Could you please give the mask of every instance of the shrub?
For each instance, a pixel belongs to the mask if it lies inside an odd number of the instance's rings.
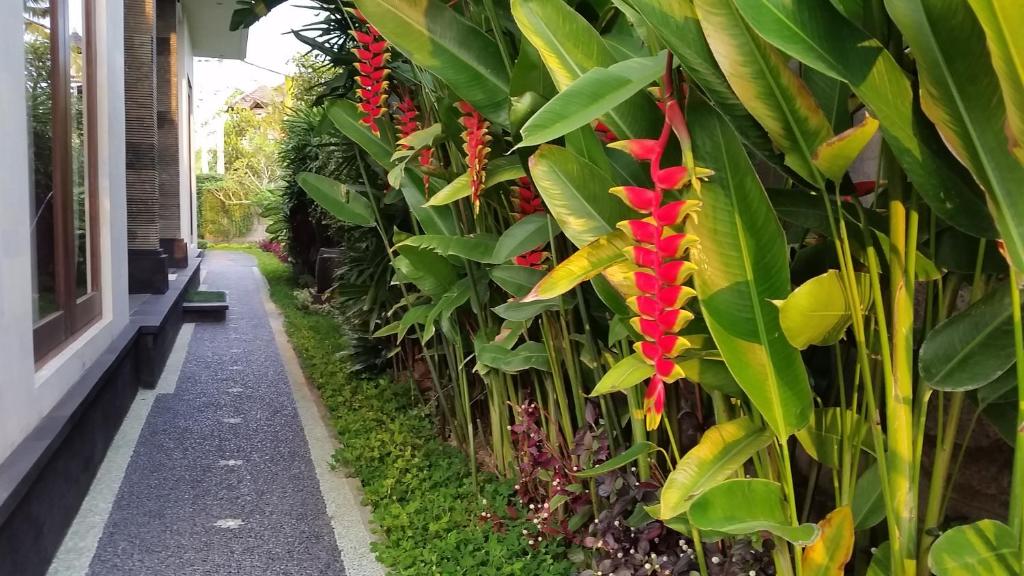
[[[199,228],[200,237],[213,241],[227,241],[244,235],[252,228],[256,214],[253,203],[252,192],[246,185],[231,175],[204,174],[197,176],[197,197]]]

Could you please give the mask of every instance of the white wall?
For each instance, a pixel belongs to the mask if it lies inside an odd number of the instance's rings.
[[[181,237],[191,244],[195,244],[198,237],[197,226],[197,208],[194,194],[195,186],[195,171],[199,168],[193,164],[195,144],[195,127],[190,125],[189,83],[195,90],[193,71],[193,55],[192,44],[187,20],[184,14],[180,3],[177,7],[178,92],[179,98],[178,108],[179,112],[179,157],[181,162],[180,171],[180,209]]]
[[[4,176],[0,188],[0,283],[0,461],[6,458],[127,324],[129,311],[127,290],[123,65],[123,0],[95,0],[94,44],[99,58],[91,80],[98,89],[97,129],[99,162],[98,183],[103,314],[101,319],[61,352],[36,370],[32,345],[32,307],[29,214],[28,130],[24,86],[24,57],[22,1],[0,2],[0,78],[5,79],[0,88],[0,172]]]

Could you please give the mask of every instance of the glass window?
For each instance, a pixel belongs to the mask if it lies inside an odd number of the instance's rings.
[[[32,176],[30,182],[33,275],[32,279],[36,359],[40,360],[57,349],[99,316],[100,304],[96,274],[94,151],[92,123],[90,24],[91,0],[24,0],[26,93],[29,121],[29,155]]]
[[[91,244],[89,213],[89,160],[87,104],[86,98],[87,56],[84,39],[85,33],[84,0],[67,0],[69,24],[66,49],[68,53],[70,72],[70,80],[68,90],[70,115],[71,149],[70,165],[73,217],[73,252],[75,256],[75,297],[80,298],[92,291]]]
[[[55,263],[56,259],[54,193],[53,116],[53,77],[51,31],[51,11],[48,1],[25,0],[25,15],[26,88],[29,117],[29,159],[31,167],[30,183],[33,274],[33,303],[34,321],[38,322],[59,311]]]

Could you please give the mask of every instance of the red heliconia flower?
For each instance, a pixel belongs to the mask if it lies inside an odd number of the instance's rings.
[[[517,265],[541,270],[545,268],[543,263],[549,254],[541,248],[528,251],[519,256],[514,257],[514,261]]]
[[[547,212],[543,202],[529,178],[524,176],[517,179],[516,184],[512,187],[513,191],[512,199],[514,217],[518,220],[530,214]]]
[[[596,121],[594,125],[594,130],[605,144],[610,144],[619,140],[616,134],[606,125],[600,121]]]
[[[876,189],[876,182],[872,180],[866,180],[864,181],[858,181],[853,183],[854,189],[854,195],[845,195],[841,196],[842,201],[852,202],[854,197],[862,197],[875,191]]]
[[[661,160],[673,132],[680,141],[688,165],[692,165],[692,154],[689,150],[689,132],[677,101],[670,99],[662,106],[665,116],[662,132],[658,140],[630,140],[614,142],[611,146],[629,153],[637,160],[650,163],[650,174],[654,187],[622,186],[610,190],[632,209],[643,214],[645,218],[622,221],[618,225],[634,242],[624,250],[627,258],[639,268],[633,275],[633,282],[640,294],[629,299],[628,304],[636,314],[630,323],[645,339],[635,345],[635,349],[655,370],[648,383],[643,406],[647,429],[652,430],[659,426],[664,411],[665,385],[685,376],[675,358],[692,345],[677,333],[693,319],[693,314],[681,308],[697,293],[691,288],[684,285],[697,268],[684,258],[689,248],[697,243],[697,239],[679,230],[689,216],[701,208],[698,200],[668,199],[671,192],[692,184],[699,178],[712,175],[709,170],[694,167],[694,174],[684,165],[661,167]]]
[[[399,139],[404,139],[421,129],[421,124],[418,119],[419,113],[412,99],[407,94],[398,105],[395,121],[399,134]],[[433,147],[427,146],[419,151],[418,160],[421,168],[427,169],[432,165],[433,153]],[[424,171],[423,175],[424,193],[429,197],[429,188],[430,176]],[[410,149],[410,146],[402,144],[403,149]]]
[[[516,183],[512,188],[513,217],[518,220],[531,214],[546,213],[546,208],[541,198],[534,188],[532,181],[526,176],[517,179]],[[544,250],[544,246],[528,251],[512,259],[515,264],[541,270],[545,268],[544,262],[550,254]]]
[[[490,150],[489,145],[491,137],[488,133],[489,123],[469,102],[461,101],[455,104],[462,114],[460,121],[464,129],[462,136],[464,143],[463,148],[466,154],[474,212],[479,212],[479,196],[483,189],[486,176],[486,167]]]
[[[643,408],[648,430],[653,430],[659,425],[664,411],[665,393],[664,382],[662,378],[655,374],[649,381],[645,394],[643,404]]]
[[[358,74],[356,81],[358,86],[356,91],[360,101],[358,106],[363,115],[361,120],[375,135],[379,135],[380,131],[377,121],[387,111],[387,78],[390,71],[385,66],[390,57],[387,41],[382,38],[377,30],[364,19],[359,11],[354,11],[356,17],[366,25],[367,31],[352,30],[351,33],[359,45],[353,51],[359,61],[354,64]]]

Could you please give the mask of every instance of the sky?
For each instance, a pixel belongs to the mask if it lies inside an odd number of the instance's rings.
[[[249,30],[247,56],[245,61],[196,58],[194,62],[194,116],[197,126],[201,126],[220,109],[234,90],[250,91],[262,85],[275,86],[284,82],[284,75],[292,72],[294,68],[290,62],[293,57],[306,51],[307,47],[291,35],[291,30],[301,28],[317,19],[317,12],[301,7],[307,4],[301,0],[289,0],[286,4],[279,6]]]

